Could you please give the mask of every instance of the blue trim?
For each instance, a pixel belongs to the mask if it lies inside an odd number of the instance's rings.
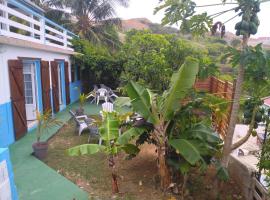
[[[66,106],[66,97],[65,82],[65,74],[64,61],[61,61],[59,62],[60,64],[61,78],[60,76],[61,80],[61,86],[62,92],[61,90],[62,98],[62,104],[65,108]]]
[[[5,160],[7,164],[8,173],[9,177],[11,192],[12,200],[18,200],[18,196],[17,191],[14,180],[14,173],[13,175],[12,165],[10,160],[9,151],[7,148],[3,148],[1,149],[0,147],[0,163]]]
[[[73,103],[78,100],[81,92],[81,81],[77,81],[70,83],[70,97],[71,103]]]
[[[44,22],[50,23],[50,24],[55,26],[61,29],[62,29],[68,33],[74,36],[74,37],[78,37],[77,35],[71,32],[65,28],[54,22],[48,19],[42,15],[41,15],[24,5],[20,3],[15,0],[8,0],[8,3],[10,3],[22,9],[27,12],[29,12],[29,13],[34,15],[35,16],[40,17],[38,18],[42,18],[46,21]]]
[[[41,74],[41,70],[40,61],[38,60],[39,61],[35,61],[36,73],[36,81],[37,97],[37,101],[38,111],[41,113],[43,113],[43,107],[42,92]]]
[[[15,136],[13,123],[13,119],[12,104],[11,102],[7,102],[9,103],[0,104],[0,147],[7,147],[14,142],[15,142]]]

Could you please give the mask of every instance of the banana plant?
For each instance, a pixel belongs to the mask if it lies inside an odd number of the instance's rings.
[[[165,191],[170,186],[171,182],[171,177],[169,169],[167,163],[166,159],[168,150],[169,142],[168,133],[172,124],[174,121],[175,115],[181,108],[181,103],[192,89],[199,69],[198,64],[198,60],[191,57],[187,57],[184,64],[180,67],[178,71],[172,76],[171,81],[170,88],[166,91],[160,96],[152,92],[148,89],[132,81],[127,85],[126,89],[132,105],[134,112],[139,114],[149,123],[153,124],[153,129],[150,133],[152,139],[154,140],[157,147],[159,165],[160,187]],[[187,157],[187,154],[183,154],[183,156]]]
[[[108,163],[111,170],[112,180],[112,193],[114,194],[119,193],[117,178],[117,174],[115,158],[121,151],[123,151],[131,155],[136,155],[139,151],[138,147],[132,144],[129,144],[129,141],[136,136],[141,134],[144,130],[140,128],[132,127],[125,132],[120,136],[119,132],[122,128],[122,125],[125,121],[127,117],[127,114],[120,115],[119,113],[115,112],[103,112],[103,120],[101,125],[99,128],[100,135],[103,141],[104,141],[104,145],[92,144],[87,144],[81,145],[68,149],[68,154],[71,156],[89,155],[94,154],[101,152],[107,154],[108,158]]]

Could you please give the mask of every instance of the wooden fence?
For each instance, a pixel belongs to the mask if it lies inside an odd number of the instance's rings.
[[[197,80],[194,87],[198,90],[207,92],[226,99],[227,100],[231,102],[232,102],[233,97],[234,93],[234,88],[233,84],[227,81],[223,81],[215,77],[210,77],[204,80]],[[230,114],[231,112],[231,107],[230,105],[227,113],[225,117],[220,121],[215,120],[215,116],[213,114],[213,123],[215,127],[217,132],[224,138],[225,138],[228,127]]]
[[[252,191],[252,197],[250,197],[250,200],[270,200],[270,198],[267,190],[254,176],[253,180]]]

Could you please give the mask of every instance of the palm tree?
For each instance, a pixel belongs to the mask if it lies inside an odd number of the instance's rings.
[[[118,38],[114,38],[117,36],[115,33],[116,32],[115,27],[121,27],[121,20],[118,18],[114,18],[116,14],[115,9],[117,5],[126,6],[128,5],[129,0],[70,0],[66,0],[65,3],[66,8],[70,9],[72,17],[74,17],[73,24],[74,31],[81,37],[96,42],[104,42],[110,45],[114,45],[118,42]]]
[[[121,28],[121,21],[119,18],[115,18],[116,14],[115,10],[117,5],[124,6],[128,6],[129,0],[30,0],[34,3],[44,9],[48,18],[66,27],[70,28],[77,34],[82,38],[87,39],[96,43],[104,43],[110,46],[114,47],[118,45],[119,41],[116,28]]]

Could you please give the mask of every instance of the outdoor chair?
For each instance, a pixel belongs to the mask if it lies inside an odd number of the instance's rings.
[[[78,129],[79,133],[78,133],[80,137],[81,133],[85,130],[88,129],[88,124],[84,121],[88,119],[87,115],[76,116],[74,112],[71,109],[69,112],[76,123],[76,125]]]
[[[107,90],[107,95],[108,99],[112,102],[114,101],[114,98],[118,98],[118,96],[114,93],[112,89],[103,84],[100,84],[101,88],[103,88]]]
[[[96,104],[97,100],[97,92],[98,88],[95,84],[94,86],[94,89],[88,94],[86,98],[89,99],[91,97],[93,97],[92,101],[91,102],[91,103],[95,102]]]
[[[104,100],[106,103],[108,100],[108,92],[105,88],[102,88],[98,89],[96,93],[97,95],[97,105],[98,105],[100,100]]]
[[[93,123],[94,121],[93,119],[89,118],[85,120],[85,121],[88,126],[89,132],[88,143],[90,143],[91,138],[94,137],[98,137],[99,139],[99,145],[103,144],[102,143],[102,140],[100,136],[98,127]]]
[[[106,102],[102,104],[102,111],[107,112],[113,112],[114,110],[114,105],[113,104],[109,102]]]

